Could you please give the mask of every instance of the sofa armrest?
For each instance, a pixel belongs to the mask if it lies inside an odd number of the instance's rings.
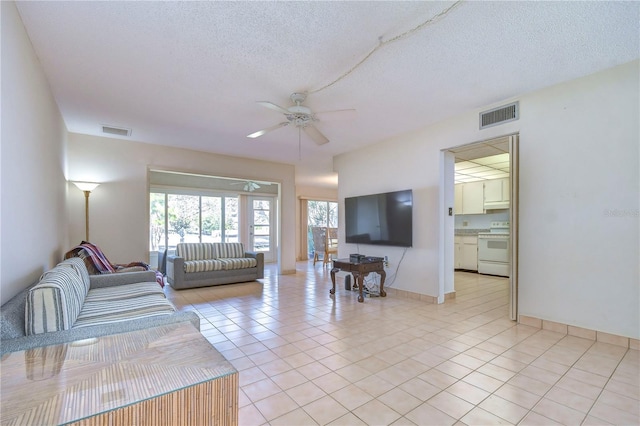
[[[99,288],[124,285],[142,282],[156,282],[156,275],[154,271],[138,271],[136,272],[124,272],[108,274],[92,275],[89,276],[90,280],[90,288]]]
[[[167,280],[171,285],[175,285],[175,288],[182,288],[184,280],[184,258],[171,253],[170,255],[167,255],[166,262],[166,272]]]
[[[258,276],[256,277],[259,279],[264,278],[264,253],[260,252],[245,252],[245,257],[255,258],[257,263]]]

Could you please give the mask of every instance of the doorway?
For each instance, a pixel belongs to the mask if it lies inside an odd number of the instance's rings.
[[[447,295],[455,294],[455,278],[454,269],[462,267],[478,272],[478,255],[478,235],[483,236],[492,232],[494,224],[497,232],[504,232],[505,222],[508,227],[508,264],[499,269],[505,273],[494,272],[491,268],[488,273],[508,274],[510,294],[510,319],[517,320],[518,294],[518,162],[519,155],[518,146],[519,138],[518,134],[506,136],[446,149],[441,152],[441,174],[440,199],[441,207],[440,258],[439,291],[438,302],[443,303]],[[464,256],[464,261],[459,260],[461,252]]]
[[[275,218],[277,214],[275,207],[277,204],[274,197],[262,196],[249,196],[247,205],[248,209],[247,215],[248,219],[248,232],[249,236],[248,243],[249,250],[252,251],[264,253],[264,263],[276,262],[276,251],[277,247],[276,240]]]

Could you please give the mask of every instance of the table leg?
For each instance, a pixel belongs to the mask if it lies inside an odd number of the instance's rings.
[[[364,300],[363,294],[364,278],[364,274],[357,273],[358,290],[359,290],[358,302],[362,303]]]
[[[332,285],[332,289],[330,289],[330,294],[335,294],[336,285],[335,280],[335,274],[341,269],[337,268],[332,268],[330,273],[331,277]]]
[[[386,293],[384,290],[384,284],[386,276],[386,273],[383,268],[383,270],[378,271],[381,277],[380,282],[380,296],[382,297],[386,297]]]

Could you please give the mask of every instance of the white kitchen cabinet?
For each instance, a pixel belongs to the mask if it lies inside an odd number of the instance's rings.
[[[472,182],[462,184],[462,214],[484,214],[484,185],[482,181]]]
[[[510,197],[509,182],[509,178],[505,178],[501,179],[496,179],[484,181],[484,204],[499,203],[505,203],[509,201]]]
[[[493,180],[488,180],[484,182],[484,202],[497,202],[502,201],[502,179],[497,179]]]
[[[477,242],[477,236],[463,235],[465,236],[454,236],[454,269],[460,269],[477,271],[478,267]]]
[[[455,214],[484,214],[484,190],[482,181],[477,182],[472,182],[468,183],[456,184],[454,190],[454,210]]]
[[[503,201],[509,201],[510,199],[510,182],[509,178],[504,178],[506,179],[501,179],[503,183],[502,187]]]

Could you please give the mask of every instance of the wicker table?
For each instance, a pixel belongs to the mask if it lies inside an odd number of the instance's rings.
[[[2,393],[0,423],[6,425],[76,424],[81,425],[125,424],[151,425],[212,424],[238,425],[238,372],[198,331],[191,323],[186,322],[137,331],[6,354],[2,357],[0,379]]]

